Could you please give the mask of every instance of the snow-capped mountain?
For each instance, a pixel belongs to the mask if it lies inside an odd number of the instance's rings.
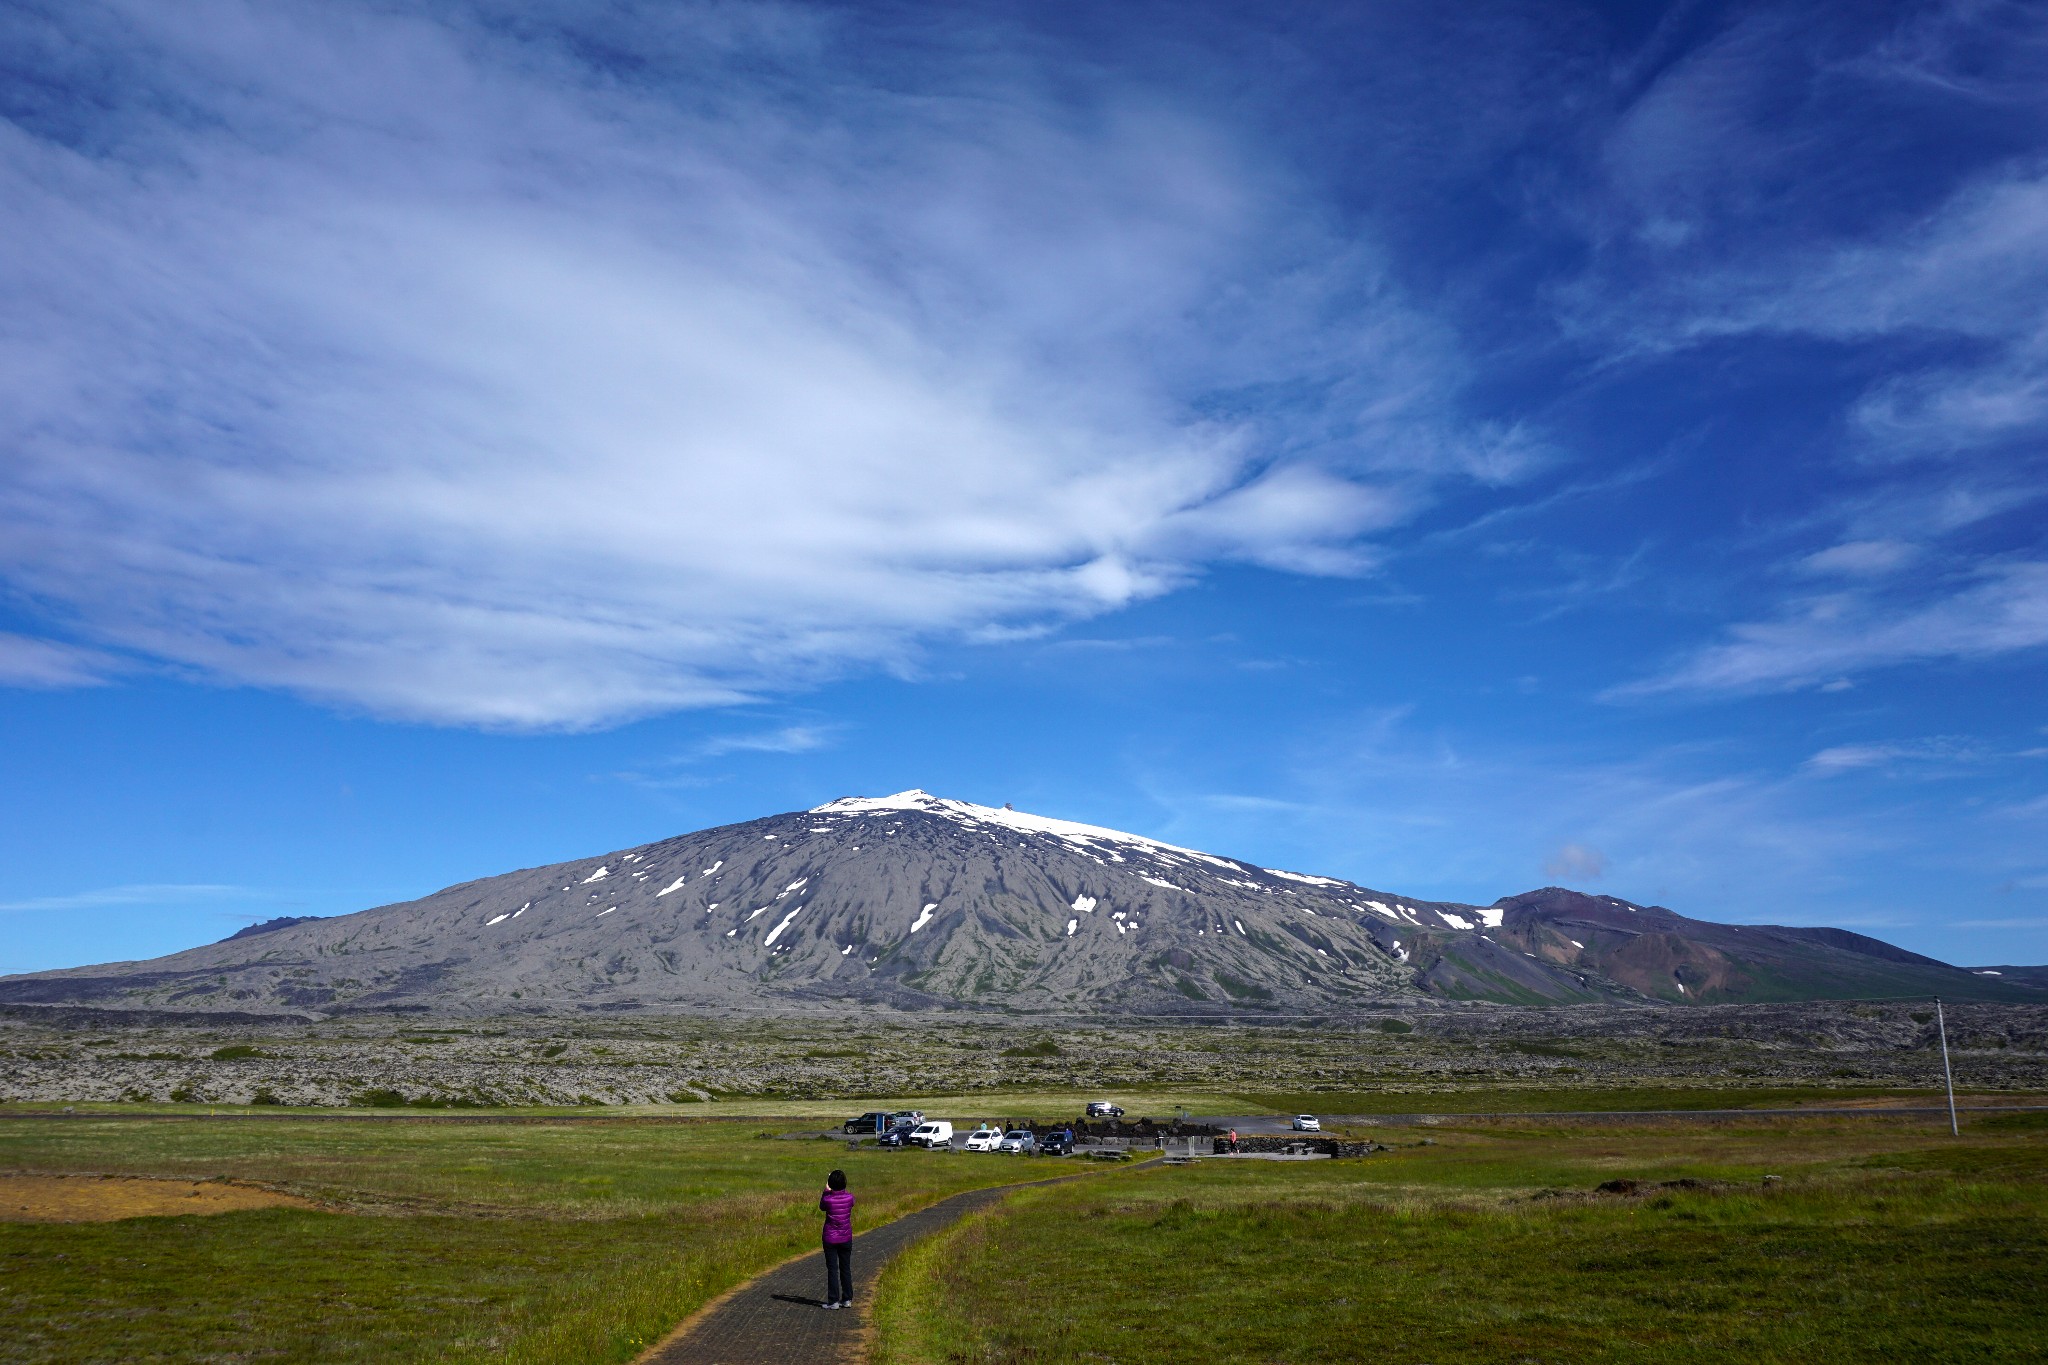
[[[462,884],[411,902],[271,928],[162,958],[0,979],[0,1002],[223,1010],[770,1009],[834,1003],[926,1008],[961,1005],[1080,1012],[1328,1011],[1424,995],[1530,1003],[1632,999],[1748,999],[1754,947],[1771,961],[1766,998],[1865,992],[1824,988],[1830,966],[1854,987],[1861,965],[1882,962],[1885,984],[1932,972],[1952,996],[2021,990],[1839,931],[1709,926],[1660,909],[1551,889],[1481,907],[1398,896],[1333,878],[1265,868],[1124,832],[912,792],[853,798],[594,857]]]

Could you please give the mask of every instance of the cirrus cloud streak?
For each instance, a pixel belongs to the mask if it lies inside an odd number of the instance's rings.
[[[1239,140],[1142,88],[1073,92],[1023,58],[993,57],[971,32],[921,88],[864,67],[848,25],[807,9],[629,11],[650,61],[626,75],[589,56],[591,35],[470,17],[212,0],[191,14],[113,2],[18,25],[51,95],[0,126],[0,230],[23,247],[0,265],[0,394],[13,461],[0,482],[0,572],[90,638],[219,680],[275,687],[388,716],[516,729],[591,727],[666,709],[731,703],[860,667],[903,667],[924,641],[1082,618],[1173,589],[1221,560],[1326,576],[1369,570],[1368,535],[1411,515],[1441,478],[1505,478],[1526,462],[1518,436],[1464,429],[1449,413],[1458,367],[1448,339],[1392,295],[1358,247],[1324,236],[1298,189]],[[1287,385],[1288,434],[1237,395]],[[829,109],[803,91],[834,82]]]

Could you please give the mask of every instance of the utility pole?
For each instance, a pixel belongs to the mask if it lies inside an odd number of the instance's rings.
[[[1936,996],[1937,1019],[1951,1122],[1952,1136],[1959,1136],[1953,1085],[1953,1081],[1945,1030],[1945,1021],[1940,1000]]]

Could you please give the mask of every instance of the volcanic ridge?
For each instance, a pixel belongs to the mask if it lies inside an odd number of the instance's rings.
[[[1713,1003],[1939,995],[1962,999],[2043,1001],[2048,990],[2020,972],[1973,972],[1838,929],[1716,924],[1611,897],[1549,887],[1482,906],[1418,900],[1331,878],[1266,868],[1123,832],[913,792],[852,798],[594,857],[464,883],[412,901],[329,918],[272,920],[214,944],[154,959],[0,978],[0,1003],[151,1011],[504,1013],[565,1010],[768,1011],[829,1007],[964,1008],[1083,1014],[1329,1013],[1431,998],[1525,1004],[1632,1002]]]

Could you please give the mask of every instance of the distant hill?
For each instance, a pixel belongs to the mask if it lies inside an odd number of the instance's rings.
[[[1736,926],[1688,918],[1672,911],[1552,887],[1498,901],[1504,915],[1494,940],[1549,961],[1584,969],[1643,995],[1678,1002],[1714,1003],[1941,995],[1958,999],[2048,999],[2039,975],[2030,984],[2020,978],[2029,969],[2011,968],[2012,981],[1949,965],[1854,932],[1831,928],[1760,925]]]
[[[1529,1004],[1616,1001],[1728,1002],[1938,994],[1959,999],[2048,1000],[2040,981],[1973,973],[1843,930],[1714,924],[1615,899],[1548,887],[1483,907],[1417,900],[1330,878],[1270,869],[1117,831],[910,792],[882,798],[852,798],[577,861],[505,874],[356,914],[255,925],[221,942],[156,959],[0,978],[0,1002],[165,1010],[426,1011],[1002,1007],[1082,1013],[1330,1012],[1429,996]]]
[[[220,941],[227,942],[273,932],[296,925],[315,921],[325,917],[317,916],[280,916],[243,927]]]

